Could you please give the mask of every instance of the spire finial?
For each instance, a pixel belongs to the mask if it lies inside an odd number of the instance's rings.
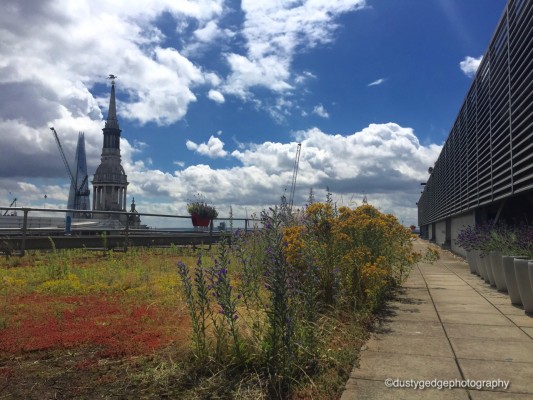
[[[111,74],[106,78],[111,80],[112,85],[109,106],[108,115],[106,125],[107,129],[108,128],[120,129],[118,123],[116,111],[115,90],[114,86],[116,77],[118,76]]]

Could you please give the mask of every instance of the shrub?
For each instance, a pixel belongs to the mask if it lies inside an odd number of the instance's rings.
[[[400,224],[394,216],[382,213],[373,206],[366,205],[353,209],[343,207],[337,210],[329,195],[326,203],[310,203],[300,219],[293,217],[286,207],[275,207],[261,213],[262,229],[248,234],[238,231],[232,239],[232,248],[223,243],[211,267],[204,270],[199,261],[194,273],[194,281],[186,265],[179,262],[179,270],[193,324],[193,342],[196,355],[209,360],[208,354],[219,363],[262,373],[268,380],[271,397],[278,397],[291,390],[291,386],[301,378],[316,373],[320,362],[329,359],[328,347],[319,326],[328,312],[368,314],[381,305],[389,290],[400,284],[407,276],[410,266],[420,258],[413,250],[411,231]]]

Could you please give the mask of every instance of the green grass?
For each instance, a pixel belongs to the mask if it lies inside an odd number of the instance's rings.
[[[16,350],[0,349],[0,383],[10,381],[5,395],[15,398],[67,397],[82,398],[118,396],[125,398],[176,398],[185,399],[218,398],[265,399],[276,396],[269,387],[269,377],[262,366],[251,361],[246,369],[238,364],[222,364],[213,358],[201,363],[196,361],[190,346],[191,328],[176,264],[180,259],[193,270],[201,253],[204,265],[212,265],[212,257],[219,251],[215,245],[210,253],[206,248],[179,247],[163,248],[132,248],[127,253],[97,252],[82,249],[45,252],[34,251],[21,258],[1,258],[0,263],[0,339],[9,333],[23,337],[24,318],[35,324],[53,322],[55,328],[46,331],[58,333],[57,341]],[[297,399],[338,399],[366,336],[371,316],[341,312],[333,309],[321,315],[315,327],[320,355],[311,370],[302,371],[297,381],[292,382],[289,397]],[[88,324],[80,332],[100,340],[92,343],[79,338],[79,343],[74,341],[69,324]],[[239,329],[253,341],[252,323],[266,317],[259,313],[250,318],[247,324],[239,319]],[[238,264],[233,260],[228,271],[238,286],[243,276]],[[113,337],[130,328],[137,339],[130,341],[124,336],[121,343],[112,342]],[[101,339],[94,332],[95,328],[104,331],[116,328]],[[156,332],[162,339],[158,342],[151,342],[150,332]],[[147,346],[136,346],[135,340],[146,341]],[[76,319],[71,318],[72,313],[83,315]]]

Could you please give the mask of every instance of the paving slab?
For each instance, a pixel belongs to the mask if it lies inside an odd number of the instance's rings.
[[[478,292],[489,301],[493,301],[502,300],[506,302],[504,303],[510,303],[510,299],[508,295],[508,294],[498,292],[494,289],[491,289],[487,290],[481,290]]]
[[[418,355],[407,355],[398,356],[398,354],[375,351],[363,351],[358,368],[354,369],[350,375],[351,379],[364,378],[362,379],[384,380],[388,378],[411,379],[421,380],[432,379],[461,379],[454,357],[441,357]]]
[[[433,309],[426,309],[417,311],[401,309],[395,310],[387,310],[387,318],[392,319],[400,321],[418,321],[439,322],[439,318],[437,312]]]
[[[481,400],[504,399],[533,399],[533,316],[525,314],[519,307],[511,306],[508,294],[499,292],[475,275],[471,274],[465,261],[446,251],[440,251],[441,259],[434,264],[422,263],[414,268],[411,276],[384,309],[372,337],[360,353],[359,365],[352,371],[342,399],[464,399]],[[388,378],[414,381],[429,380],[510,380],[511,384],[507,391],[503,388],[461,389],[431,389],[419,390],[403,388],[387,388],[384,381]],[[423,251],[428,244],[420,240],[415,243],[416,248]]]
[[[385,312],[401,312],[420,313],[436,314],[435,306],[430,302],[418,304],[409,303],[409,302],[396,301],[388,302],[384,309]]]
[[[371,351],[393,353],[400,354],[402,358],[405,354],[413,355],[421,355],[447,357],[454,357],[451,347],[446,337],[414,337],[399,335],[388,335],[377,335],[370,340],[367,345],[367,350]]]
[[[494,305],[502,314],[507,315],[516,315],[521,316],[525,315],[525,313],[523,307],[515,305],[511,305],[510,300],[505,304],[494,304]]]
[[[418,288],[406,288],[404,287],[400,289],[395,293],[395,296],[405,296],[424,297],[429,297],[429,292],[428,292],[426,287]]]
[[[438,303],[465,303],[463,302],[471,303],[475,303],[484,304],[489,303],[486,298],[479,294],[475,292],[471,291],[456,291],[448,290],[444,291],[440,290],[431,290],[431,297],[433,302]]]
[[[370,380],[359,379],[350,381],[347,385],[347,389],[342,396],[340,400],[369,400],[373,399],[390,400],[424,400],[428,399],[435,400],[448,400],[451,398],[459,400],[465,400],[469,399],[467,391],[463,389],[444,390],[430,389],[418,390],[420,389],[394,388],[387,388],[383,380],[376,381]]]
[[[425,289],[426,286],[425,283],[411,282],[405,282],[402,287],[411,288]]]
[[[517,340],[513,341],[499,339],[492,339],[480,340],[477,338],[449,338],[457,358],[463,358],[483,360],[513,361],[522,362],[529,362],[533,363],[533,341],[527,338],[521,341]]]
[[[445,332],[440,322],[416,321],[399,321],[397,320],[393,321],[389,320],[388,322],[384,322],[375,329],[376,334],[400,335],[430,337],[436,336],[437,337],[446,337]]]
[[[459,284],[465,285],[466,283],[459,277],[455,275],[430,275],[424,277],[426,282],[429,284],[437,283],[446,284]]]
[[[489,302],[495,305],[503,305],[510,304],[510,301],[509,297],[485,297]]]
[[[528,340],[528,335],[521,329],[515,326],[492,326],[486,325],[481,328],[477,325],[467,324],[443,323],[447,336],[450,338],[469,338],[478,340],[483,339],[503,340],[510,341],[521,341]],[[531,331],[533,336],[533,327]]]
[[[504,361],[460,359],[459,357],[458,362],[466,379],[481,380],[493,380],[495,379],[508,380],[511,382],[506,392],[519,393],[529,393],[530,398],[533,398],[533,363],[507,362]]]
[[[446,311],[438,312],[443,323],[460,323],[478,325],[492,325],[511,326],[512,322],[507,318],[498,313],[482,313],[462,312]]]
[[[462,282],[461,278],[455,274],[449,273],[451,274],[437,274],[439,275],[434,274],[430,275],[426,274],[422,274],[421,276],[424,276],[427,282],[437,281],[448,282]]]
[[[393,301],[402,303],[407,304],[433,304],[433,302],[429,294],[426,289],[426,294],[424,295],[416,294],[402,293],[396,294]]]
[[[460,295],[453,295],[445,294],[447,295],[437,293],[433,295],[433,300],[435,304],[444,303],[467,304],[474,304],[483,305],[488,303],[486,299],[481,296],[476,294],[458,296]]]
[[[430,288],[430,293],[433,298],[440,297],[456,297],[454,296],[461,297],[470,297],[484,299],[486,298],[482,294],[475,291],[470,287],[466,286],[462,288],[443,288],[441,285],[441,289]]]
[[[532,396],[531,394],[526,394],[514,393],[495,391],[477,390],[473,390],[475,391],[470,391],[470,395],[472,400],[531,400]]]
[[[445,290],[451,292],[451,291],[456,292],[470,292],[472,289],[469,285],[465,284],[461,285],[457,284],[441,284],[437,283],[429,284],[429,282],[427,286],[432,294],[436,291],[441,291]]]
[[[430,356],[449,357],[454,357],[452,349],[446,337],[423,337],[395,335],[379,335],[368,342],[368,350],[373,351],[378,351],[401,354],[410,354]]]
[[[533,316],[532,316],[525,313],[522,315],[508,315],[507,318],[508,318],[515,324],[520,327],[524,327],[533,328]]]
[[[487,302],[481,302],[472,304],[456,303],[452,303],[448,302],[444,303],[438,302],[434,304],[438,312],[454,312],[487,313],[493,313],[497,311],[493,305]]]
[[[526,327],[521,329],[533,339],[533,328],[530,327]]]

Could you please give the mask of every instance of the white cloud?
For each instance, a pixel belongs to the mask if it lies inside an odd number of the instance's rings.
[[[131,162],[132,147],[126,142],[122,142],[123,164],[129,179],[128,194],[135,196],[138,211],[162,212],[172,209],[173,214],[187,215],[185,205],[188,198],[198,192],[204,193],[221,211],[221,216],[225,216],[231,204],[244,215],[244,207],[256,211],[277,203],[291,181],[297,142],[302,144],[295,203],[298,207],[304,204],[311,187],[319,198],[328,186],[338,204],[361,203],[365,192],[370,202],[386,212],[392,212],[407,224],[416,223],[416,203],[419,197],[419,183],[427,178],[427,169],[436,161],[442,147],[434,144],[425,146],[420,143],[411,128],[405,128],[393,123],[383,124],[372,124],[360,131],[345,135],[325,133],[316,128],[296,133],[296,142],[271,142],[243,145],[230,154],[239,165],[225,168],[215,168],[202,164],[189,166],[172,173],[153,169],[142,161]],[[0,198],[8,198],[8,190],[24,199],[23,205],[42,204],[42,193],[52,193],[50,187],[44,189],[41,181],[33,182],[35,187],[21,188],[20,180],[4,179],[0,178]],[[187,149],[209,156],[228,156],[223,144],[217,137],[211,136],[207,143],[197,144],[191,141],[187,142]],[[68,193],[66,185],[61,192]]]
[[[198,144],[190,140],[187,141],[186,144],[187,149],[197,152],[199,154],[207,156],[211,158],[221,158],[227,156],[228,152],[224,150],[224,142],[217,137],[211,136],[207,143]]]
[[[0,132],[16,132],[17,140],[4,140],[0,148],[0,198],[3,204],[16,195],[21,206],[42,206],[45,193],[47,205],[65,206],[68,189],[66,173],[49,127],[57,129],[69,160],[73,159],[78,131],[85,131],[88,169],[93,172],[100,160],[103,121],[99,105],[107,109],[108,90],[98,99],[90,91],[110,73],[118,75],[117,91],[120,122],[128,118],[140,123],[171,124],[183,118],[199,92],[216,101],[233,94],[253,102],[259,107],[270,108],[280,119],[292,111],[301,111],[290,93],[316,75],[308,71],[294,71],[292,63],[296,53],[333,41],[338,16],[365,6],[364,0],[326,0],[275,2],[245,0],[241,3],[245,18],[242,36],[246,49],[245,54],[225,53],[230,69],[227,79],[201,67],[186,52],[168,46],[163,32],[152,23],[164,13],[170,13],[181,30],[186,26],[199,27],[182,46],[188,48],[198,42],[209,44],[211,39],[218,43],[232,36],[232,32],[220,30],[219,20],[224,13],[223,0],[159,0],[147,6],[143,0],[91,1],[50,0],[46,2],[6,0],[0,18],[1,53],[0,70]],[[180,170],[171,172],[154,169],[148,158],[134,161],[133,156],[141,154],[146,144],[121,138],[122,161],[129,179],[128,194],[135,196],[139,210],[185,214],[186,197],[201,191],[218,205],[260,209],[277,202],[291,181],[296,143],[268,142],[250,145],[236,143],[237,150],[227,151],[217,132],[205,143],[187,142],[187,149],[212,158],[232,156],[237,166],[217,169],[206,165],[187,165],[182,161],[174,161]],[[366,192],[369,198],[390,209],[397,208],[413,215],[419,179],[425,179],[428,166],[434,163],[440,147],[420,145],[411,130],[394,124],[372,125],[350,135],[328,134],[315,129],[298,133],[303,146],[297,189],[297,204],[303,204],[311,186],[318,192],[328,186],[339,197]],[[251,92],[257,86],[273,91],[278,100],[261,103]]]
[[[383,78],[381,78],[368,84],[367,86],[375,86],[380,85],[385,82],[385,79]]]
[[[308,71],[304,71],[303,73],[297,76],[296,77],[294,80],[296,84],[303,84],[309,80],[312,79],[316,79],[317,77],[312,72]]]
[[[365,0],[346,0],[334,1],[326,0],[275,2],[260,0],[243,0],[241,4],[245,16],[244,27],[242,34],[246,41],[248,50],[246,55],[231,53],[227,55],[227,60],[232,72],[228,78],[225,87],[225,91],[243,98],[249,98],[251,89],[255,87],[263,87],[278,93],[292,91],[294,83],[299,84],[303,79],[313,77],[311,73],[295,74],[291,71],[291,66],[295,53],[323,44],[331,42],[334,37],[334,33],[338,26],[335,21],[341,14],[365,8]]]
[[[89,115],[94,119],[100,117],[95,100],[88,90],[96,83],[103,83],[103,78],[110,73],[118,75],[117,90],[128,94],[127,100],[121,102],[120,115],[145,123],[151,121],[161,125],[173,123],[184,116],[190,103],[197,100],[191,89],[196,86],[211,82],[210,72],[204,71],[173,48],[164,46],[164,34],[151,23],[164,12],[169,13],[176,19],[191,18],[206,26],[223,13],[222,0],[161,0],[151,3],[148,8],[143,1],[81,1],[53,0],[46,2],[21,2],[13,0],[6,0],[0,19],[0,32],[2,39],[2,73],[0,84],[14,91],[25,88],[33,90],[35,95],[29,98],[28,109],[38,111],[32,118],[34,122],[46,123],[65,106],[67,112],[87,115],[87,108],[93,108]]]
[[[185,116],[191,102],[196,101],[195,88],[199,86],[217,87],[223,80],[215,73],[205,70],[182,55],[177,49],[167,46],[164,35],[153,23],[162,13],[168,13],[177,21],[185,19],[206,27],[223,14],[223,0],[159,0],[151,3],[148,8],[142,0],[88,1],[49,0],[45,2],[6,0],[0,18],[1,55],[0,68],[0,129],[4,132],[17,132],[17,140],[8,140],[0,146],[0,176],[35,178],[65,178],[65,172],[52,136],[48,128],[53,125],[57,130],[68,159],[73,160],[78,131],[85,132],[88,169],[94,171],[99,162],[102,140],[103,117],[99,105],[107,111],[109,90],[97,98],[90,91],[96,85],[106,84],[105,77],[110,73],[118,75],[117,88],[119,120],[131,119],[142,123],[153,122],[159,125],[172,124]],[[123,159],[143,150],[140,143],[131,145],[123,139]]]
[[[223,94],[216,90],[211,89],[208,93],[208,98],[216,102],[216,103],[223,104],[225,101]]]
[[[460,62],[460,67],[464,74],[468,76],[468,77],[472,77],[475,76],[477,70],[482,60],[483,56],[477,57],[479,58],[475,58],[468,56],[464,58],[464,60]]]
[[[196,38],[203,42],[210,42],[214,40],[222,34],[222,32],[215,21],[210,21],[203,27],[195,31],[194,34]]]
[[[329,114],[322,104],[318,104],[320,105],[315,106],[313,110],[313,113],[323,118],[329,118]]]

